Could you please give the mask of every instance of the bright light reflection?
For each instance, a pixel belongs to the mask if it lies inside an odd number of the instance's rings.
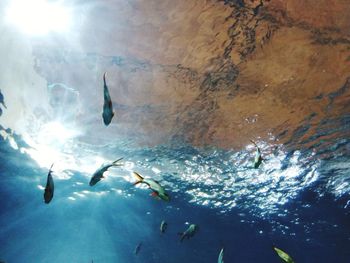
[[[68,139],[72,138],[78,134],[73,130],[67,128],[59,122],[55,121],[54,122],[46,123],[48,124],[44,125],[38,135],[39,140],[47,143],[48,144],[58,143],[59,144],[65,143]]]
[[[17,26],[21,30],[25,33],[31,35],[42,35],[46,34],[50,32],[63,32],[68,30],[70,25],[71,19],[71,15],[69,11],[58,3],[52,3],[45,0],[12,0],[9,5],[6,14],[6,20],[11,23]]]

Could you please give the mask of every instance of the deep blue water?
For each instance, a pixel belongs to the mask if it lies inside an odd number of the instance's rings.
[[[101,181],[94,188],[87,185],[91,174],[65,170],[67,176],[62,178],[54,168],[55,192],[53,200],[48,206],[43,201],[43,191],[38,185],[45,186],[48,169],[40,167],[29,155],[12,148],[8,140],[1,140],[0,156],[1,172],[0,196],[1,200],[0,213],[0,258],[6,262],[92,262],[198,262],[216,262],[221,247],[225,247],[224,262],[281,262],[272,249],[274,245],[288,252],[296,262],[350,262],[350,222],[348,194],[337,196],[329,190],[324,190],[331,180],[324,182],[320,176],[308,185],[300,179],[318,171],[330,173],[323,177],[332,176],[327,168],[335,159],[322,161],[313,173],[309,163],[299,167],[310,172],[299,172],[300,178],[294,183],[287,185],[281,180],[274,182],[267,180],[255,183],[246,178],[259,176],[256,170],[240,168],[227,161],[231,158],[243,158],[233,151],[201,148],[165,146],[150,148],[133,148],[128,144],[106,147],[104,154],[116,153],[116,157],[123,156],[126,168],[113,168],[111,174],[117,175]],[[148,189],[134,187],[127,167],[132,163],[136,165],[131,168],[146,175],[161,178],[172,198],[169,203],[157,200],[150,196]],[[259,169],[272,178],[296,165],[291,154],[285,154],[280,167],[269,170],[267,162]],[[199,225],[199,231],[193,238],[180,242],[178,234],[187,228],[189,222]],[[202,177],[185,181],[182,173],[193,174],[197,169]],[[167,232],[160,235],[159,226],[162,219],[168,222]],[[14,136],[18,147],[29,147],[18,136]],[[140,241],[143,245],[138,255],[134,255],[134,249]],[[268,194],[258,194],[263,187],[269,187]],[[341,163],[347,164],[347,155],[340,157]],[[224,205],[235,199],[236,205]],[[251,161],[252,152],[244,157]],[[245,194],[243,187],[252,190]],[[339,170],[348,169],[340,165]],[[238,173],[245,173],[241,179]],[[234,177],[236,182],[228,181]],[[210,176],[204,177],[209,170]]]
[[[144,39],[133,38],[128,23],[133,23],[122,10],[129,10],[130,1],[61,1],[73,9],[72,25],[68,31],[58,32],[49,28],[42,35],[27,31],[39,8],[22,0],[16,8],[19,13],[13,26],[5,21],[7,4],[14,1],[0,1],[0,51],[2,62],[0,84],[0,262],[13,263],[129,263],[137,262],[150,263],[216,262],[221,248],[225,248],[224,263],[277,263],[282,261],[271,247],[275,246],[287,252],[298,263],[350,263],[350,105],[349,100],[350,78],[340,87],[329,87],[330,93],[322,93],[310,99],[320,103],[319,112],[311,112],[295,127],[267,127],[268,131],[257,138],[253,138],[261,149],[265,162],[257,169],[251,169],[256,147],[251,143],[240,149],[221,149],[209,146],[193,147],[179,139],[151,147],[141,146],[136,143],[137,139],[164,139],[157,130],[142,126],[147,124],[148,117],[167,118],[164,107],[175,107],[176,103],[162,102],[154,106],[152,99],[143,102],[141,97],[165,84],[152,77],[155,73],[182,79],[182,73],[177,76],[177,68],[188,66],[159,64],[134,56],[154,47]],[[117,113],[109,126],[105,127],[101,120],[102,98],[102,73],[108,70],[110,89],[114,107]],[[153,178],[162,184],[171,197],[170,202],[165,202],[150,196],[151,191],[144,186],[134,186],[133,170],[148,178]],[[119,168],[111,168],[104,179],[93,187],[89,186],[91,175],[102,164],[122,157],[124,165]],[[53,162],[54,198],[48,205],[44,203],[43,196],[48,170]],[[191,224],[197,224],[200,230],[191,239],[181,242],[178,233],[183,231]],[[229,86],[238,73],[233,67],[231,72],[227,72]],[[253,125],[258,125],[258,113],[253,116],[244,116]],[[159,228],[162,219],[168,223],[168,230],[162,235]],[[132,40],[131,47],[136,49],[129,55],[127,51],[128,40]],[[142,242],[139,254],[135,255],[134,250]],[[142,43],[141,50],[133,47],[137,42]],[[164,57],[173,56],[171,47]],[[160,92],[156,101],[167,96]],[[42,25],[49,25],[39,20],[39,34]],[[217,96],[214,89],[206,96]],[[187,74],[197,74],[195,69],[190,69]],[[139,92],[138,96],[131,98],[127,95]],[[118,114],[125,114],[123,121],[118,118]],[[27,8],[29,17],[22,17]],[[140,16],[139,25],[143,24],[144,18]],[[133,90],[135,82],[140,87]],[[245,1],[236,1],[240,6]],[[132,107],[133,113],[126,113]],[[153,14],[145,12],[145,17]],[[169,66],[176,71],[168,71]]]

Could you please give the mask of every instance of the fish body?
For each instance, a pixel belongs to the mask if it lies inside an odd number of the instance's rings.
[[[120,166],[123,164],[118,163],[119,161],[123,159],[124,158],[121,158],[109,164],[102,165],[99,169],[95,171],[91,178],[90,182],[89,183],[90,186],[94,186],[96,184],[103,178],[105,177],[103,175],[110,167],[115,166]]]
[[[167,225],[166,221],[163,220],[161,223],[160,227],[160,231],[161,233],[165,233],[166,229],[167,229]]]
[[[289,263],[294,263],[293,259],[285,252],[278,248],[274,247],[273,248],[278,255],[284,262]]]
[[[253,164],[255,169],[259,168],[259,167],[261,164],[263,160],[262,156],[261,155],[260,149],[258,148],[257,147],[256,156],[255,154],[254,164]]]
[[[251,140],[251,141],[255,146],[257,150],[256,151],[255,157],[254,160],[253,166],[255,169],[259,168],[259,167],[264,159],[262,157],[260,149],[255,142]]]
[[[104,124],[107,126],[110,124],[112,119],[114,115],[113,107],[112,102],[108,88],[106,84],[106,71],[103,76],[104,86],[104,100],[102,117],[103,117]]]
[[[133,172],[133,173],[137,180],[134,184],[135,185],[141,183],[143,183],[149,186],[149,188],[153,191],[152,194],[154,196],[158,197],[163,200],[166,201],[170,201],[170,198],[168,194],[166,193],[164,188],[156,181],[152,179],[148,178],[144,178],[139,174],[137,172]]]
[[[1,93],[1,89],[0,92],[0,104],[2,104],[7,110],[7,107],[5,103],[3,94]]]
[[[182,242],[185,238],[189,239],[189,238],[194,236],[194,235],[197,231],[198,230],[198,226],[194,224],[191,224],[185,232],[181,233],[178,234],[181,236],[180,241]]]
[[[139,252],[141,248],[142,244],[142,242],[140,242],[136,247],[134,251],[134,253],[136,256]]]
[[[54,193],[54,182],[52,176],[52,170],[53,164],[52,164],[47,176],[47,181],[44,193],[44,200],[46,204],[50,203],[53,197]]]
[[[218,263],[224,263],[223,256],[224,258],[224,248],[222,248],[219,254],[218,259]]]

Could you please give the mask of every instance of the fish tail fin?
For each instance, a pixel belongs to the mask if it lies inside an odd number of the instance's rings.
[[[106,85],[106,78],[107,72],[104,72],[103,77],[104,85]]]
[[[144,179],[139,173],[135,172],[133,172],[133,174],[135,177],[137,181],[133,184],[136,185],[144,181],[142,180]]]
[[[52,165],[50,167],[49,172],[52,172],[52,170],[54,163],[52,163]]]
[[[182,242],[184,240],[185,236],[186,235],[182,232],[180,232],[176,233],[180,236],[180,242]]]
[[[123,159],[124,158],[119,158],[119,159],[113,162],[112,165],[115,166],[122,166],[122,164],[121,163],[117,163]]]
[[[260,150],[256,143],[252,140],[250,140],[255,146],[258,150],[260,153]]]

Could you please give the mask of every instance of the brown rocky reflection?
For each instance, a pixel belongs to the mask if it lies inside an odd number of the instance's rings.
[[[119,1],[122,3],[106,5],[102,4],[91,10],[81,38],[86,53],[79,54],[66,50],[57,51],[54,57],[48,57],[41,46],[33,51],[37,59],[37,70],[51,82],[63,82],[80,90],[85,104],[90,100],[83,94],[98,94],[96,89],[100,84],[100,77],[103,71],[109,71],[110,90],[118,115],[116,133],[134,136],[144,143],[162,143],[179,137],[195,145],[210,144],[228,148],[241,146],[258,137],[265,139],[283,134],[282,141],[287,141],[295,130],[308,118],[312,119],[312,125],[317,125],[322,119],[341,115],[350,111],[350,6],[348,0],[314,0],[296,1],[292,0],[232,1],[147,0],[143,1]],[[98,113],[101,105],[92,105]],[[313,132],[312,128],[308,131],[310,136]],[[96,121],[101,117],[97,114]]]

